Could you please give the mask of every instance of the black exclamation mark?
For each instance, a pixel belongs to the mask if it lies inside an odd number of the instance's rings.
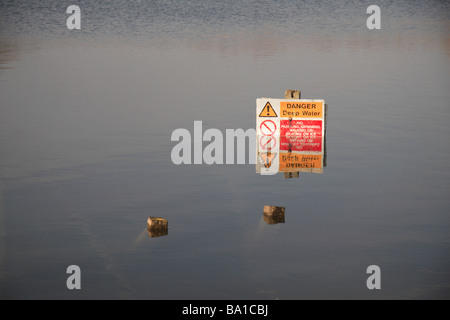
[[[270,109],[268,104],[267,107],[267,116],[270,116]]]

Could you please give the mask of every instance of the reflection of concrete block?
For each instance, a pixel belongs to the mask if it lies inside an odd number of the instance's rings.
[[[269,224],[284,223],[285,221],[285,207],[281,207],[265,205],[263,211],[264,221]]]
[[[168,229],[151,229],[147,228],[147,232],[148,236],[152,238],[157,237],[165,236],[168,235]]]
[[[285,223],[285,219],[284,215],[280,216],[272,216],[263,215],[263,220],[268,224],[274,224],[281,223]]]
[[[148,235],[151,237],[156,237],[163,236],[168,234],[168,222],[166,219],[154,217],[149,217],[147,221],[147,227]]]

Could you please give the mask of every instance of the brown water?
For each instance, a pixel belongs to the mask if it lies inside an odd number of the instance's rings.
[[[448,3],[437,1],[381,1],[381,30],[366,29],[366,4],[349,1],[334,3],[311,1],[246,1],[112,1],[108,2],[78,1],[82,11],[82,31],[66,30],[66,4],[53,1],[1,1],[0,10],[0,298],[7,299],[103,298],[160,299],[293,299],[327,298],[407,299],[450,298],[450,167],[449,43]],[[303,98],[324,99],[329,107],[327,130],[327,166],[322,174],[300,173],[300,178],[256,175],[254,165],[173,165],[171,159],[171,132],[179,127],[193,131],[194,120],[203,120],[203,128],[231,129],[255,127],[255,100],[261,97],[283,98],[285,89],[301,89]],[[148,216],[162,216],[170,222],[168,236],[148,238],[146,225]],[[263,219],[262,211],[265,204],[286,206],[286,222],[269,226]],[[374,264],[382,268],[382,290],[368,291],[366,268]],[[82,290],[68,291],[66,267],[78,264],[82,273]]]

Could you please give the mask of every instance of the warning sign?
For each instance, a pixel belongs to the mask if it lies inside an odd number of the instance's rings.
[[[322,173],[326,158],[325,134],[326,128],[325,118],[326,108],[324,100],[320,99],[281,99],[261,98],[256,100],[256,125],[257,137],[256,153],[257,159],[256,172],[265,175],[271,175],[280,172],[309,172]]]
[[[267,102],[262,110],[259,115],[259,117],[278,117],[278,116],[274,109],[270,103],[271,102]]]
[[[266,120],[262,122],[259,127],[260,129],[260,133],[263,135],[267,136],[271,136],[275,134],[277,130],[277,126],[275,122],[271,120]]]
[[[280,101],[280,107],[281,117],[294,118],[324,118],[323,105],[323,101],[313,101],[309,102],[307,101],[293,100],[291,101]]]
[[[319,120],[280,120],[280,150],[287,151],[313,151],[322,152],[322,143],[323,121]]]

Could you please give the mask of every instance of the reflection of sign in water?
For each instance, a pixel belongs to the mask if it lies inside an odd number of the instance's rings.
[[[260,140],[260,146],[262,151],[269,151],[277,147],[277,139],[273,136],[261,136],[259,140]]]
[[[257,158],[256,171],[261,174],[274,174],[278,172],[309,172],[322,173],[325,156],[325,120],[326,106],[324,100],[318,99],[276,99],[262,98],[257,100],[257,134],[259,143],[257,145]]]
[[[260,152],[259,154],[261,163],[263,164],[265,168],[270,168],[274,159],[276,158],[277,153],[271,152]]]
[[[304,171],[309,171],[314,172],[313,168],[314,169],[322,169],[323,164],[322,160],[322,154],[313,154],[295,153],[286,153],[280,153],[280,163],[279,170],[283,172]]]

